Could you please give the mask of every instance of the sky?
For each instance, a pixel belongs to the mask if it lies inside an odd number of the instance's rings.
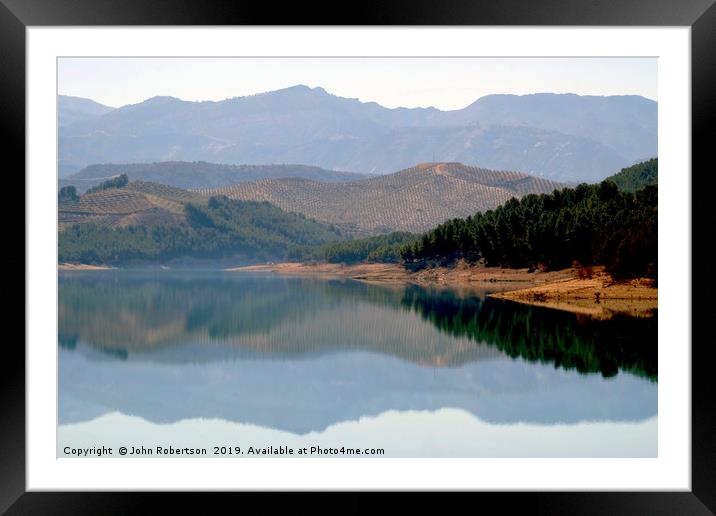
[[[298,84],[323,88],[334,95],[379,103],[386,107],[434,107],[444,110],[461,109],[484,95],[500,93],[521,94],[548,92],[587,95],[638,95],[657,100],[657,58],[599,58],[589,57],[567,58],[159,58],[71,57],[58,59],[58,94],[89,98],[112,107],[137,103],[154,96],[171,96],[190,101],[219,100],[280,89]]]

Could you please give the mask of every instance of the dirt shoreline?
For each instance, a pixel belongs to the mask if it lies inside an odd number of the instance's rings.
[[[573,278],[511,291],[491,294],[491,297],[574,312],[599,318],[610,318],[618,313],[638,317],[651,317],[658,308],[658,290],[653,280],[644,278],[616,281],[602,269],[594,272],[590,278],[579,278],[576,271]]]
[[[58,263],[58,270],[108,270],[115,269],[115,267],[99,265],[82,264],[64,263]]]
[[[269,272],[278,274],[335,278],[348,278],[370,283],[391,284],[415,284],[428,287],[446,287],[467,293],[477,290],[491,290],[490,297],[562,310],[598,318],[609,318],[618,313],[638,317],[650,317],[658,307],[658,291],[653,280],[642,278],[632,280],[616,281],[601,267],[594,267],[590,274],[571,268],[548,272],[475,266],[462,262],[453,267],[437,267],[413,272],[398,264],[359,264],[355,265],[284,263],[238,267],[225,270],[236,272]]]

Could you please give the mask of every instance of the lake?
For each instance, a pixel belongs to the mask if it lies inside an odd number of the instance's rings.
[[[276,456],[312,447],[317,456],[437,457],[655,457],[657,453],[657,317],[598,320],[559,311],[486,298],[487,291],[468,294],[410,286],[375,286],[355,281],[285,277],[268,274],[207,271],[111,271],[61,271],[59,275],[58,344],[58,456],[76,456],[77,451],[103,445],[118,457],[120,446],[157,454],[157,448],[205,450],[208,457]]]

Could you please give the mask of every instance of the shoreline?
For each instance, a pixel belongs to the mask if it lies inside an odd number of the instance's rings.
[[[117,268],[115,267],[101,265],[79,264],[67,263],[58,263],[58,270],[112,270]]]
[[[330,279],[349,279],[387,287],[399,287],[407,285],[417,285],[427,288],[450,289],[462,296],[480,294],[493,298],[564,311],[599,319],[608,319],[616,315],[625,315],[635,317],[652,317],[658,308],[658,290],[653,279],[641,278],[626,280],[616,280],[604,270],[604,266],[595,266],[589,275],[581,274],[577,269],[571,268],[554,271],[531,271],[527,268],[511,269],[473,265],[460,260],[453,266],[411,270],[399,264],[362,263],[353,265],[322,263],[311,264],[296,262],[243,266],[222,269],[228,272],[258,272]],[[67,263],[58,263],[58,271],[83,271],[116,270],[113,266]]]
[[[608,319],[618,314],[636,317],[652,317],[658,308],[658,288],[654,286],[654,280],[643,278],[616,281],[608,274],[599,269],[593,273],[591,278],[574,278],[526,288],[490,294],[490,297],[538,306],[569,311],[578,314],[587,315],[597,318]]]
[[[453,267],[440,267],[411,271],[398,264],[368,264],[346,265],[325,263],[309,264],[292,262],[247,266],[225,269],[230,272],[267,272],[286,275],[352,279],[368,283],[387,285],[392,284],[413,284],[426,287],[449,288],[468,294],[477,290],[490,290],[488,297],[561,310],[602,319],[610,318],[618,314],[636,317],[651,317],[658,308],[658,290],[653,280],[643,278],[616,281],[600,266],[593,267],[591,274],[581,277],[577,269],[571,268],[548,272],[476,266],[460,261]]]

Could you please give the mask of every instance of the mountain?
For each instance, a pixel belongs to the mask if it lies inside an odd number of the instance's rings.
[[[422,232],[450,219],[469,216],[481,211],[492,209],[512,198],[531,193],[546,193],[565,186],[559,183],[521,173],[490,170],[466,166],[459,163],[426,163],[388,175],[378,176],[354,182],[340,183],[319,182],[296,178],[272,179],[241,183],[217,189],[201,189],[196,191],[206,196],[223,195],[240,200],[266,201],[288,212],[296,212],[319,221],[339,226],[350,232],[372,234],[396,231]]]
[[[405,168],[416,162],[430,162],[435,157],[480,167],[501,170],[515,170],[555,181],[572,182],[596,182],[610,171],[621,168],[628,162],[615,152],[604,146],[587,139],[529,127],[487,126],[449,126],[445,127],[425,127],[401,128],[379,136],[347,142],[329,149],[321,142],[313,142],[291,150],[282,160],[297,162],[312,162],[316,160],[325,160],[337,167],[352,170],[367,170],[381,174]]]
[[[559,181],[599,181],[615,170],[656,153],[656,102],[636,96],[592,97],[565,94],[511,95],[490,95],[460,110],[443,111],[433,108],[386,108],[376,103],[334,96],[322,89],[297,86],[281,90],[220,101],[187,102],[173,97],[154,97],[143,102],[118,108],[96,117],[70,122],[64,121],[60,112],[59,159],[60,177],[64,177],[92,163],[120,163],[166,161],[202,161],[263,164],[299,163],[335,170],[382,174],[405,168],[418,161],[459,161],[476,166],[517,170]]]
[[[114,108],[101,104],[89,99],[71,96],[58,95],[58,115],[59,125],[63,127],[77,122],[84,121],[100,116],[114,110]]]
[[[657,103],[641,96],[583,96],[572,94],[558,94],[544,93],[525,95],[489,95],[479,99],[469,106],[452,114],[451,124],[464,124],[477,119],[482,125],[500,125],[533,127],[585,138],[598,142],[614,150],[623,157],[632,162],[645,159],[657,154]]]
[[[274,178],[299,177],[319,181],[332,182],[353,181],[366,178],[363,174],[333,171],[305,165],[232,165],[201,162],[182,162],[170,161],[157,163],[112,164],[99,164],[91,165],[74,174],[60,180],[60,187],[74,185],[80,193],[114,176],[126,173],[131,181],[154,182],[185,189],[194,188],[216,188],[240,182]]]
[[[656,157],[649,160],[623,169],[618,173],[608,177],[607,179],[615,183],[620,190],[627,192],[635,192],[642,189],[647,186],[658,184],[658,161]]]
[[[285,212],[265,202],[233,201],[223,197],[206,198],[188,191],[153,183],[135,183],[116,188],[108,188],[59,203],[59,235],[58,256],[60,262],[99,263],[106,264],[151,261],[163,263],[179,259],[230,259],[235,262],[252,263],[281,259],[289,248],[299,245],[319,245],[340,239],[343,235],[338,229],[306,218],[299,214]]]

